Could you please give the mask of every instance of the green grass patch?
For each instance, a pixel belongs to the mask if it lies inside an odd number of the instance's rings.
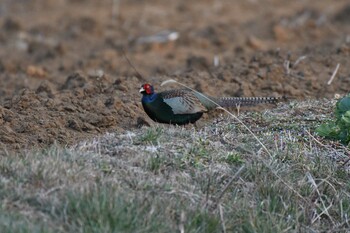
[[[158,144],[158,142],[162,134],[163,130],[163,128],[161,127],[158,127],[154,128],[148,128],[143,134],[139,136],[136,142],[139,143],[149,143],[154,145]]]

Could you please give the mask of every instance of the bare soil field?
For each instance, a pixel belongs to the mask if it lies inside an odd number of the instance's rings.
[[[0,150],[14,150],[46,147],[52,144],[68,145],[105,132],[120,132],[151,123],[142,108],[138,91],[141,85],[146,82],[152,83],[158,91],[177,86],[159,87],[166,79],[175,79],[198,90],[214,96],[287,96],[296,100],[331,98],[348,93],[350,85],[350,5],[348,0],[298,0],[294,1],[278,0],[230,0],[170,1],[153,0],[107,1],[81,0],[2,0],[0,6]],[[124,52],[143,76],[139,76],[124,58]],[[158,35],[171,31],[169,41]],[[200,121],[203,125],[214,116],[210,115]],[[334,79],[327,85],[334,72]]]

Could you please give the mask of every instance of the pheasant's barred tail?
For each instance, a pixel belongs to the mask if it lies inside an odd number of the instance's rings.
[[[284,99],[286,98],[284,97],[221,97],[223,98],[219,98],[218,104],[222,107],[229,107],[246,106],[250,106],[260,104],[271,103],[275,103],[279,102]]]

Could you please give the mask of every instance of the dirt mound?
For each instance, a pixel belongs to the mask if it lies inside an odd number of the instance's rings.
[[[120,88],[119,82],[114,82],[106,76],[96,77],[97,76],[87,77],[78,73],[74,73],[68,77],[66,81],[62,86],[59,91],[53,90],[47,82],[43,82],[36,90],[22,90],[19,94],[14,96],[10,99],[6,100],[0,110],[0,142],[14,148],[19,148],[29,146],[37,146],[49,145],[55,142],[65,144],[78,141],[92,135],[95,135],[107,129],[112,130],[121,130],[121,128],[136,127],[136,119],[140,114],[140,110],[137,104],[117,98],[116,95]]]

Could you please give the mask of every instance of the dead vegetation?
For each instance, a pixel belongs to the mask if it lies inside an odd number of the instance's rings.
[[[334,101],[310,101],[297,103],[284,104],[273,110],[259,113],[246,113],[239,116],[240,120],[246,123],[267,149],[268,154],[246,129],[229,118],[223,117],[200,129],[158,125],[119,133],[110,133],[68,148],[53,146],[49,149],[35,152],[25,152],[15,155],[1,157],[0,196],[1,201],[0,226],[3,232],[170,232],[290,232],[346,231],[349,227],[348,217],[350,213],[349,190],[348,182],[349,178],[347,159],[349,155],[348,149],[332,142],[323,141],[313,133],[314,128],[331,116]]]

